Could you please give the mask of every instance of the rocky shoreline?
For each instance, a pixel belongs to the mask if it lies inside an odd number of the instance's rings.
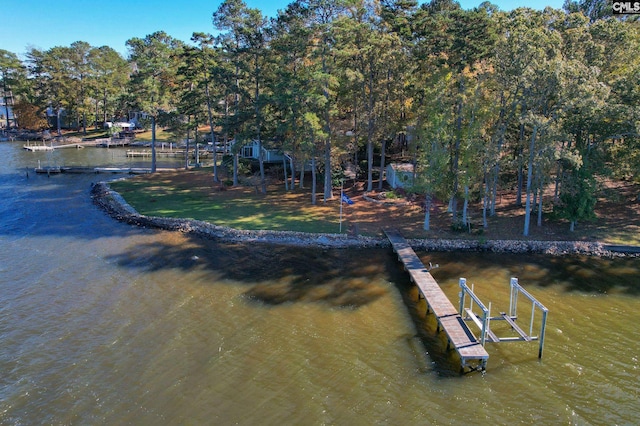
[[[120,194],[112,190],[106,182],[100,182],[92,186],[91,193],[94,202],[115,219],[137,226],[176,231],[224,242],[260,243],[296,246],[310,246],[322,248],[371,248],[390,247],[390,242],[384,237],[351,236],[344,234],[316,234],[287,231],[244,231],[216,225],[203,221],[187,219],[152,217],[140,214],[124,200]],[[537,253],[555,255],[582,254],[603,257],[626,256],[638,256],[638,247],[610,246],[596,242],[566,241],[474,240],[452,239],[408,239],[409,244],[416,250],[435,251],[482,251],[508,253]]]

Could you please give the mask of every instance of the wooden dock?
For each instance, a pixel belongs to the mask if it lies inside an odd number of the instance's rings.
[[[52,151],[55,149],[51,146],[45,145],[23,145],[23,149],[33,152],[40,151]]]
[[[60,173],[75,174],[89,174],[93,173],[97,174],[102,173],[119,174],[146,174],[150,173],[150,168],[113,167],[68,167],[46,166],[44,167],[37,167],[34,171],[39,174],[56,174]]]
[[[23,145],[23,149],[33,152],[38,151],[52,151],[57,149],[61,149],[72,148],[79,149],[84,148],[85,144],[81,143],[73,143],[69,144],[44,145]]]
[[[461,367],[479,368],[484,370],[489,356],[482,344],[473,334],[458,311],[450,301],[428,270],[402,235],[396,229],[385,229],[384,231],[399,259],[403,263],[413,282],[419,289],[427,304],[427,313],[434,313],[438,323],[438,331],[444,331],[448,342],[447,349],[454,349],[458,354],[461,360]]]
[[[23,149],[33,152],[40,151],[52,151],[58,149],[73,148],[80,149],[86,147],[103,147],[107,148],[114,147],[122,147],[130,145],[133,139],[131,138],[118,139],[104,138],[99,139],[83,140],[80,142],[69,143],[54,141],[49,141],[47,145],[44,141],[40,144],[36,143],[32,144],[28,142],[23,147]]]
[[[133,138],[103,138],[99,139],[94,139],[93,142],[95,147],[107,148],[116,147],[122,147],[129,146],[133,140]]]
[[[159,157],[172,157],[177,158],[184,157],[185,153],[184,149],[174,149],[172,150],[157,150],[155,154]],[[151,157],[153,151],[149,150],[126,150],[126,157]],[[201,150],[198,154],[199,158],[208,158],[210,154],[207,150]],[[195,151],[190,150],[190,157],[195,159]]]

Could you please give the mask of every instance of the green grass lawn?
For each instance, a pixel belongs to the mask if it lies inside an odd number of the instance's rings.
[[[140,177],[111,183],[111,187],[122,195],[130,205],[143,215],[151,216],[195,219],[243,230],[282,230],[317,233],[339,233],[339,206],[338,202],[325,205],[311,206],[308,191],[291,192],[287,193],[280,187],[270,187],[266,195],[256,194],[254,189],[249,187],[228,189],[222,192],[214,187],[208,168],[194,173],[204,175],[205,179],[177,183],[173,180],[153,179],[153,181]]]
[[[88,128],[86,134],[82,130],[78,131],[68,132],[64,131],[64,136],[69,137],[75,137],[82,138],[88,140],[104,138],[110,137],[109,136],[106,130],[101,128],[96,130],[95,127]],[[56,132],[52,132],[53,135]]]
[[[88,127],[86,135],[82,130],[76,131],[65,131],[64,135],[70,137],[77,137],[91,140],[92,139],[105,138],[110,137],[106,129],[101,128],[96,130],[95,127]],[[161,142],[177,142],[176,137],[169,132],[164,131],[162,128],[156,128],[156,141]],[[147,130],[143,131],[137,131],[135,135],[137,141],[151,141],[151,130]]]
[[[165,132],[162,128],[156,128],[156,141],[161,142],[177,142],[176,137],[169,132]],[[152,141],[151,130],[146,130],[141,132],[136,132],[136,141]]]
[[[323,203],[319,194],[317,205],[311,205],[309,188],[286,192],[283,185],[270,186],[266,195],[257,193],[253,185],[221,189],[219,184],[214,184],[210,167],[187,171],[165,172],[146,175],[111,183],[112,188],[118,192],[141,214],[151,216],[195,219],[242,230],[284,230],[314,233],[336,233],[340,231],[339,218],[340,206],[339,197]],[[522,239],[521,232],[523,213],[509,208],[490,220],[490,226],[486,233],[478,237],[465,233],[451,231],[449,214],[440,211],[438,224],[435,219],[439,216],[432,215],[433,229],[427,232],[422,230],[423,214],[418,207],[405,209],[378,205],[359,200],[354,206],[345,208],[341,232],[346,232],[350,228],[362,235],[380,235],[380,230],[386,226],[399,227],[408,238],[471,238],[494,239]],[[531,226],[531,239],[543,239],[597,241],[611,244],[640,245],[640,224],[639,203],[633,201],[637,196],[638,186],[634,184],[618,185],[600,198],[598,206],[600,210],[598,219],[592,222],[581,222],[574,233],[569,232],[568,223],[550,220],[542,227]]]

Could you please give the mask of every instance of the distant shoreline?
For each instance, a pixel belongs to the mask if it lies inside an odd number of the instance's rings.
[[[91,194],[94,202],[113,218],[133,225],[181,232],[223,242],[237,242],[316,247],[321,248],[375,248],[390,247],[390,243],[386,237],[351,236],[346,234],[321,234],[286,231],[256,230],[239,230],[193,219],[152,217],[139,214],[119,193],[111,189],[107,182],[100,182],[92,185]],[[521,253],[534,253],[554,255],[563,255],[578,254],[602,257],[633,256],[640,256],[640,247],[631,246],[607,245],[597,242],[571,241],[488,240],[484,241],[457,239],[407,239],[414,249],[429,251],[467,251],[523,254]]]

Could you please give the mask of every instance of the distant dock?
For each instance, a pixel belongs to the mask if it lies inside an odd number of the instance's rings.
[[[33,152],[44,151],[52,151],[58,149],[66,149],[70,148],[81,149],[85,147],[101,147],[105,148],[116,147],[122,147],[130,145],[133,139],[129,138],[115,139],[107,138],[100,138],[102,139],[84,140],[80,142],[69,143],[49,142],[49,145],[45,142],[32,144],[30,143],[23,145],[23,149]]]
[[[37,167],[34,171],[39,174],[57,174],[61,173],[76,174],[96,174],[100,173],[123,174],[146,174],[151,173],[150,168],[110,167],[58,167],[54,166],[52,167],[46,166],[48,167]]]
[[[51,145],[23,145],[24,149],[32,152],[41,151],[52,151],[56,149],[74,148],[79,149],[84,148],[84,145],[79,143],[75,143],[73,144]]]

